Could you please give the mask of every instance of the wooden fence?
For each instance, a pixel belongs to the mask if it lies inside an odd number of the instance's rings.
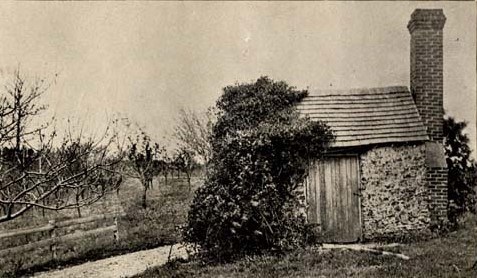
[[[56,222],[55,220],[50,220],[47,225],[39,227],[20,229],[1,231],[0,234],[0,241],[10,238],[44,232],[48,232],[49,236],[45,239],[21,245],[0,250],[0,258],[4,258],[10,255],[29,251],[38,248],[49,247],[52,259],[57,259],[57,247],[62,243],[68,242],[92,235],[111,233],[115,241],[119,241],[118,218],[125,215],[124,213],[104,214]],[[111,221],[111,225],[84,231],[75,231],[75,227],[84,224],[96,221]],[[63,228],[66,229],[66,234],[62,235],[58,235],[58,231]],[[68,233],[73,231],[75,233]]]

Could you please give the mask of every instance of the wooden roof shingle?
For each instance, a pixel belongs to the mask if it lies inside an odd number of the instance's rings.
[[[308,96],[303,99],[297,106],[298,111],[303,115],[309,116],[311,120],[320,120],[326,122],[337,138],[331,147],[347,147],[383,143],[422,141],[429,140],[426,129],[421,119],[413,99],[407,87],[401,86],[393,87],[371,88],[344,90],[310,91]]]

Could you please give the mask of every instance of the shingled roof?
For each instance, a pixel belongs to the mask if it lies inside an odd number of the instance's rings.
[[[302,115],[307,115],[313,120],[320,120],[326,122],[331,128],[337,138],[331,147],[345,147],[384,143],[407,142],[429,140],[428,136],[413,99],[407,87],[401,86],[393,87],[324,91],[310,91],[309,95],[300,102],[297,107]]]

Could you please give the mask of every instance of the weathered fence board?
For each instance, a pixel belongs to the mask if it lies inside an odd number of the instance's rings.
[[[11,237],[19,236],[24,235],[40,232],[49,231],[54,228],[49,224],[46,225],[41,227],[37,227],[33,228],[23,229],[9,230],[8,232],[0,234],[0,239]]]
[[[108,232],[114,232],[116,229],[116,225],[112,225],[110,226],[104,227],[92,230],[85,231],[83,232],[79,232],[58,237],[53,237],[48,239],[30,243],[23,245],[2,250],[0,250],[0,256],[4,256],[9,254],[21,252],[25,252],[36,248],[40,248],[48,246],[54,245],[88,236]]]
[[[92,235],[103,234],[101,233],[112,232],[115,240],[119,239],[117,218],[126,215],[123,213],[118,214],[105,214],[75,219],[67,220],[60,222],[51,221],[46,225],[41,227],[22,229],[11,230],[0,234],[0,239],[26,235],[41,232],[50,232],[50,238],[22,245],[0,250],[0,257],[5,257],[6,255],[23,252],[26,252],[30,250],[49,246],[53,257],[56,258],[56,248],[59,244],[78,239]],[[58,236],[56,231],[61,228],[88,223],[100,220],[104,220],[106,219],[114,219],[113,225],[80,232],[76,231],[74,233]]]

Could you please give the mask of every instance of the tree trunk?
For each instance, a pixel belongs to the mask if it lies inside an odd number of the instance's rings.
[[[77,213],[79,218],[80,218],[82,217],[81,212],[81,208],[78,206],[77,209]],[[76,194],[76,204],[78,205],[79,201],[80,194]]]
[[[209,164],[207,161],[204,165],[204,174],[205,178],[207,178],[209,174]]]
[[[41,208],[42,213],[42,217],[45,218],[46,214],[45,216],[45,208]],[[42,203],[43,205],[47,205],[45,198],[44,200],[43,198]]]
[[[188,185],[189,189],[189,193],[191,190],[191,174],[190,172],[186,172]]]
[[[144,189],[142,199],[142,206],[145,210],[147,207],[147,186],[144,185]]]

